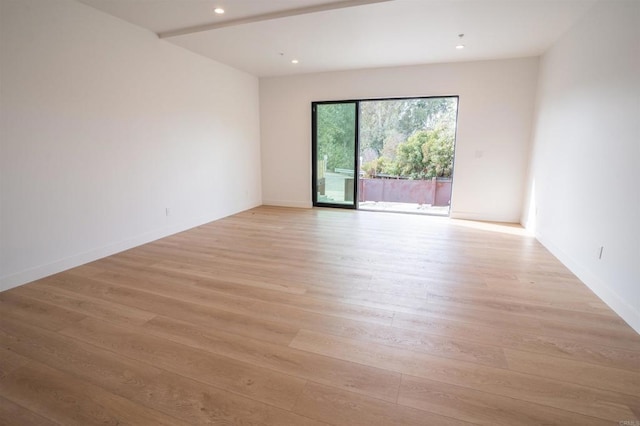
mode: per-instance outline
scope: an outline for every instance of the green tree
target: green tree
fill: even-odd
[[[422,99],[388,100],[380,101],[361,101],[360,106],[360,156],[369,163],[363,169],[373,176],[380,174],[399,175],[420,179],[451,175],[457,102],[456,98],[426,98]],[[320,158],[327,157],[327,168],[331,170],[337,168],[354,169],[355,103],[337,103],[335,104],[322,104],[317,106],[317,129],[318,153]],[[381,160],[373,162],[376,158]]]
[[[360,103],[360,143],[361,151],[368,149],[372,149],[378,156],[382,155],[385,144],[385,140],[396,131],[402,101],[364,101]]]
[[[455,98],[424,98],[422,99],[410,99],[402,101],[401,106],[397,120],[397,130],[404,135],[406,139],[417,131],[424,130],[431,130],[445,123],[452,124],[455,119],[455,111],[457,104]]]
[[[409,177],[413,179],[429,179],[435,177],[451,177],[454,153],[453,132],[449,129],[443,126],[433,130],[421,131],[414,133],[406,142],[399,145],[397,149],[396,159],[397,169],[400,175]]]
[[[338,168],[353,169],[354,164],[355,104],[323,104],[317,106],[317,130],[318,152],[320,158],[327,157],[327,168],[332,169]]]
[[[417,99],[409,99],[374,101],[364,101],[360,103],[360,137],[361,155],[368,150],[373,150],[379,157],[385,155],[390,161],[394,159],[397,144],[399,140],[405,141],[417,131],[426,130],[431,130],[443,125],[455,126],[457,102],[456,98],[419,98]]]

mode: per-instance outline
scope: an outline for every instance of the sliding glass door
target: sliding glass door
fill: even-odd
[[[446,216],[450,213],[457,119],[458,96],[403,98],[325,102],[312,102],[313,206],[325,206],[383,211],[389,211]]]
[[[313,175],[313,206],[324,206],[350,208],[356,208],[357,192],[357,182],[358,112],[358,102],[314,102],[312,106],[313,157],[312,161]]]

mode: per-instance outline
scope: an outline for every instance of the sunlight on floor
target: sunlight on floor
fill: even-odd
[[[363,210],[393,212],[419,214],[441,216],[448,216],[449,212],[449,206],[434,206],[426,204],[391,202],[375,201],[364,201],[358,203],[358,209]]]
[[[487,222],[467,220],[457,219],[450,219],[450,224],[457,226],[481,230],[528,237],[533,238],[533,235],[519,224],[515,223],[507,223]]]

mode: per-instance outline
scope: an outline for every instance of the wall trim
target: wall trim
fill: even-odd
[[[253,204],[249,207],[223,216],[209,216],[201,217],[173,225],[169,225],[114,243],[110,244],[49,263],[41,265],[8,275],[0,277],[0,292],[29,283],[42,278],[101,259],[178,233],[254,208],[261,204]]]
[[[285,200],[263,200],[262,204],[268,206],[286,207],[303,208],[312,208],[312,201],[304,202]]]
[[[489,215],[480,213],[470,212],[466,212],[451,210],[449,218],[454,219],[470,220],[479,221],[497,222],[506,223],[515,223],[519,224],[520,222],[519,218],[502,216],[500,215]]]
[[[591,271],[584,267],[556,245],[536,232],[535,238],[579,279],[632,328],[640,335],[640,312],[631,305],[616,293]]]

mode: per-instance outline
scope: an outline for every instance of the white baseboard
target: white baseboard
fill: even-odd
[[[268,206],[286,207],[303,208],[312,208],[312,202],[287,201],[285,200],[263,200],[262,204]]]
[[[156,230],[122,241],[68,257],[47,264],[41,265],[0,278],[0,291],[7,290],[63,271],[72,268],[97,260],[161,238],[171,234],[163,229],[161,230]]]
[[[150,242],[220,219],[226,216],[212,216],[202,217],[178,224],[168,226],[158,229],[118,242],[94,249],[46,264],[41,265],[8,275],[0,277],[0,292],[82,265]],[[249,209],[260,205],[260,203],[254,204]]]
[[[472,212],[465,212],[452,210],[449,217],[453,219],[469,220],[482,221],[492,222],[511,223],[520,223],[520,217],[511,217],[496,215],[490,215]]]
[[[584,267],[565,252],[541,235],[536,232],[536,239],[544,246],[603,301],[631,327],[640,334],[640,312],[626,301],[626,300],[616,293],[591,271]]]

